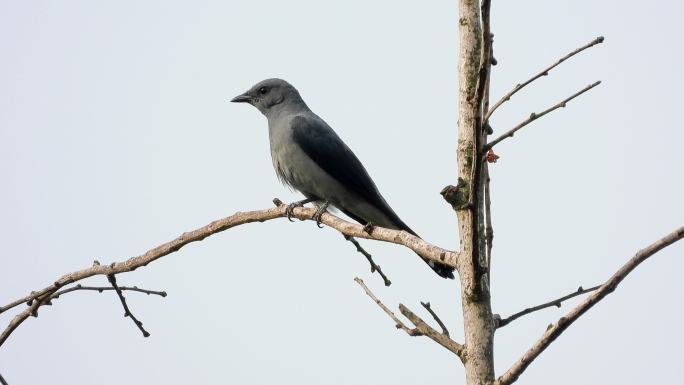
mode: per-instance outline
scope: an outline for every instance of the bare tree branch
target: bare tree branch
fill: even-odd
[[[557,109],[562,107],[564,108],[568,102],[599,85],[602,81],[597,81],[591,84],[555,105],[539,113],[531,113],[528,118],[494,140],[485,145],[485,152],[492,148],[497,144],[507,138],[512,137],[518,130],[539,118]]]
[[[31,304],[30,300],[31,301],[37,297],[37,293],[35,292],[31,292],[28,296],[21,298],[10,303],[4,306],[0,307],[0,314],[4,312],[17,306],[26,303],[29,307]]]
[[[8,385],[8,384],[4,378],[3,378],[1,374],[0,375],[0,385]]]
[[[49,300],[45,301],[44,305],[49,305],[52,300],[60,298],[62,295],[77,291],[96,291],[101,293],[104,291],[109,291],[116,290],[112,287],[86,286],[79,284],[56,292],[50,296]],[[164,291],[157,291],[138,288],[137,286],[130,287],[121,285],[120,290],[125,291],[133,291],[143,293],[149,295],[157,295],[165,298],[168,294]],[[19,305],[25,302],[15,301],[0,309],[0,313],[1,313]]]
[[[51,296],[58,288],[49,288],[42,296],[31,299],[29,307],[14,317],[0,335],[0,347],[13,332],[19,326],[30,316],[36,317],[38,308],[42,305],[45,300],[50,298]]]
[[[110,283],[116,292],[124,310],[124,317],[129,317],[139,329],[146,338],[150,336],[150,333],[144,329],[142,322],[136,318],[130,310],[128,306],[125,298],[121,289],[118,287],[115,275],[112,274],[107,276]]]
[[[327,212],[321,216],[321,222],[347,236],[382,241],[402,245],[412,250],[419,255],[433,261],[445,264],[449,266],[456,267],[457,261],[459,256],[459,252],[447,250],[431,244],[420,238],[401,230],[396,230],[373,226],[372,231],[368,231],[368,227],[346,221]],[[274,202],[278,208],[244,213],[239,213],[220,221],[229,221],[232,217],[249,214],[252,217],[260,217],[261,219],[253,219],[248,222],[237,223],[231,227],[241,224],[257,221],[263,222],[263,221],[285,216],[285,206],[277,197]],[[294,209],[293,216],[303,220],[310,220],[317,210],[305,207],[299,207]]]
[[[344,235],[345,239],[349,241],[355,245],[357,251],[366,257],[370,265],[371,273],[377,272],[382,278],[385,286],[390,286],[391,282],[383,272],[380,266],[376,264],[372,258],[372,255],[366,251],[354,237]]]
[[[83,286],[79,284],[72,287],[57,291],[53,291],[42,297],[32,299],[27,302],[28,308],[13,318],[0,336],[0,346],[9,336],[9,335],[30,316],[37,317],[37,311],[40,306],[51,305],[52,300],[60,298],[61,295],[77,291],[96,291],[100,292],[117,290],[113,287],[99,287]],[[117,288],[122,291],[131,291],[143,293],[149,295],[157,295],[164,297],[168,294],[163,291],[156,291],[132,287],[123,286]],[[8,310],[12,307],[7,306],[2,310]],[[16,306],[16,301],[10,305]],[[20,304],[25,302],[18,302]]]
[[[590,42],[566,55],[553,64],[523,83],[517,85],[492,106],[490,110],[485,113],[484,122],[487,122],[491,116],[501,105],[507,101],[509,101],[512,96],[523,88],[542,76],[547,76],[550,70],[554,68],[573,56],[604,41],[604,37],[600,36]]]
[[[430,302],[424,302],[420,301],[421,305],[430,313],[433,318],[439,325],[442,330],[442,334],[449,336],[449,332],[445,325],[436,313],[432,310]]]
[[[402,304],[399,305],[400,311],[414,324],[415,328],[409,328],[385,305],[379,300],[365,284],[361,278],[353,278],[362,288],[369,297],[395,322],[395,327],[404,331],[410,336],[426,336],[444,347],[458,356],[464,362],[464,346],[450,339],[448,335],[440,333],[435,330],[426,323],[419,317]]]
[[[423,335],[417,329],[413,329],[406,326],[390,309],[379,300],[365,284],[361,278],[355,277],[354,280],[357,284],[359,284],[368,296],[395,322],[395,327],[402,330],[411,336],[418,336]]]
[[[497,322],[497,328],[503,327],[507,325],[511,322],[525,315],[550,307],[555,306],[559,308],[561,307],[561,303],[566,300],[574,297],[594,291],[600,288],[603,285],[598,285],[593,287],[586,289],[580,286],[577,291],[554,300],[546,303],[525,309],[506,318],[502,319]]]
[[[116,289],[113,287],[86,286],[83,286],[80,284],[75,285],[75,286],[55,292],[51,297],[50,300],[56,299],[60,297],[61,295],[76,291],[96,291],[100,293],[107,291],[111,291]],[[124,291],[131,291],[138,292],[149,295],[155,295],[163,297],[167,297],[167,293],[164,291],[157,291],[139,288],[136,286],[131,287],[125,286],[118,286],[119,290]]]
[[[97,264],[91,267],[69,273],[64,275],[52,284],[38,291],[32,292],[28,295],[0,308],[0,312],[22,303],[29,303],[37,299],[46,299],[62,287],[75,282],[97,275],[110,275],[133,271],[150,263],[164,256],[177,251],[189,243],[200,241],[212,235],[246,223],[261,222],[287,216],[285,212],[287,206],[278,200],[273,200],[277,207],[258,211],[240,212],[225,218],[214,221],[207,225],[192,231],[184,233],[175,239],[149,250],[143,254],[124,261],[106,265]],[[371,235],[365,231],[363,226],[345,221],[329,213],[324,213],[321,218],[321,223],[333,228],[347,236],[383,241],[403,245],[429,260],[455,266],[459,253],[435,246],[423,240],[404,231],[374,227]],[[300,207],[294,209],[293,216],[302,220],[311,220],[316,210],[312,208]],[[0,347],[18,324],[10,323],[15,326],[9,329],[9,333],[0,335]],[[21,318],[24,313],[17,316]]]
[[[413,323],[415,327],[421,334],[426,336],[458,356],[462,362],[465,362],[465,349],[463,345],[453,341],[450,337],[435,330],[419,317],[404,305],[400,303],[399,308],[402,314],[406,317]]]
[[[530,349],[501,376],[494,383],[494,385],[507,385],[515,382],[518,378],[533,361],[559,336],[576,320],[597,303],[615,290],[620,282],[641,263],[659,251],[683,238],[684,238],[684,225],[664,237],[638,252],[596,291],[581,303],[570,311],[566,316],[560,318],[557,323],[553,324]]]

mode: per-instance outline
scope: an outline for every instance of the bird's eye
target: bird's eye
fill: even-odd
[[[260,93],[258,94],[264,95],[268,92],[268,88],[266,87],[261,87],[262,88],[259,88],[258,92]]]

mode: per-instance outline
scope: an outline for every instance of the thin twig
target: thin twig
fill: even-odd
[[[532,113],[528,118],[500,136],[486,145],[485,146],[484,150],[487,151],[503,140],[514,135],[518,130],[539,118],[561,107],[565,107],[568,102],[597,86],[601,83],[601,81],[597,81],[591,84],[555,105],[539,113]]]
[[[366,251],[354,237],[344,235],[345,239],[349,241],[355,245],[357,251],[365,256],[369,263],[370,267],[371,273],[377,272],[382,278],[385,286],[390,286],[391,282],[383,272],[380,266],[376,264],[372,258],[371,254]]]
[[[0,385],[8,385],[8,384],[1,374],[0,375]]]
[[[550,307],[555,306],[559,308],[561,307],[561,303],[566,300],[574,297],[594,291],[600,288],[601,284],[590,288],[586,289],[580,286],[575,292],[537,306],[527,308],[506,318],[500,320],[497,324],[497,328],[503,327],[507,325],[511,322],[525,315]]]
[[[128,306],[125,298],[122,291],[117,284],[115,274],[107,275],[107,277],[110,283],[116,292],[120,301],[125,312],[123,317],[130,317],[131,319],[139,329],[142,333],[144,337],[149,337],[150,333],[144,329],[142,322],[135,317],[130,310]]]
[[[463,362],[465,355],[464,346],[450,339],[448,335],[440,333],[427,324],[419,317],[402,304],[398,306],[403,315],[407,317],[415,326],[415,328],[409,328],[385,305],[379,300],[365,284],[361,278],[353,278],[363,289],[368,296],[394,321],[397,329],[401,329],[410,336],[426,336],[444,347],[458,356]]]
[[[77,291],[97,291],[101,293],[105,291],[117,290],[113,287],[105,287],[83,286],[80,284],[76,284],[78,285],[72,287],[55,292],[50,298],[50,300],[59,298],[61,295],[72,292]],[[143,293],[149,295],[157,295],[165,298],[168,294],[164,291],[157,291],[138,288],[137,286],[130,287],[126,286],[118,286],[119,290],[124,291],[131,291]]]
[[[676,242],[684,237],[684,225],[654,243],[639,251],[597,290],[580,304],[574,308],[565,316],[560,318],[557,323],[551,325],[533,346],[501,376],[494,383],[494,385],[508,385],[516,381],[518,378],[533,361],[575,321],[593,306],[615,290],[620,282],[641,263],[664,248]]]
[[[13,318],[0,336],[0,346],[5,341],[14,330],[30,316],[37,316],[37,311],[40,306],[51,305],[51,301],[60,297],[61,295],[77,291],[96,291],[100,292],[116,290],[112,287],[101,287],[83,286],[79,284],[78,285],[58,291],[54,289],[50,291],[44,296],[32,299],[27,302],[28,308]],[[132,287],[122,286],[118,288],[123,291],[133,291],[143,293],[149,295],[156,295],[164,297],[168,294],[163,291],[156,291],[138,288],[137,286]],[[24,303],[16,301],[2,309],[8,310],[15,306]]]
[[[439,325],[442,330],[442,334],[449,336],[449,332],[445,325],[435,312],[433,311],[431,307],[430,302],[424,302],[420,301],[421,305],[430,313],[433,318]]]
[[[566,55],[550,66],[546,68],[539,73],[523,83],[517,85],[492,106],[485,116],[484,122],[487,122],[493,113],[497,109],[504,103],[509,100],[516,93],[526,86],[542,76],[547,76],[548,72],[568,59],[577,54],[604,41],[604,37],[599,36],[587,44],[577,49]]]
[[[367,295],[395,322],[395,327],[404,331],[411,336],[418,336],[422,335],[417,329],[413,329],[408,327],[386,306],[379,300],[365,284],[361,278],[355,277],[354,281],[361,286]]]

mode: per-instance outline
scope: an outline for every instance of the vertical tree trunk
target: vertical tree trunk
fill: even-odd
[[[478,96],[478,80],[481,76],[481,60],[489,55],[482,55],[482,30],[480,14],[480,5],[478,0],[459,0],[459,36],[460,40],[459,55],[459,117],[458,150],[458,173],[460,185],[468,187],[469,203],[457,212],[460,235],[460,246],[459,271],[461,283],[462,304],[464,320],[466,356],[465,363],[467,385],[478,385],[491,384],[494,379],[493,352],[494,324],[491,309],[483,219],[482,190],[484,185],[481,179],[481,149],[485,138],[481,127],[482,109],[482,100]]]

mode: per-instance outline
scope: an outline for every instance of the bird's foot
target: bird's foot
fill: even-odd
[[[315,200],[315,199],[308,198],[303,200],[298,201],[288,204],[286,209],[287,219],[292,222],[294,221],[291,219],[293,212],[294,208],[299,207],[303,207],[304,204],[309,203]]]
[[[374,229],[375,226],[370,222],[369,222],[363,226],[363,231],[370,235]]]
[[[326,212],[327,208],[330,204],[330,202],[326,201],[324,201],[318,208],[314,215],[312,217],[313,220],[315,220],[316,224],[319,228],[322,228],[321,223],[321,218],[322,214]]]

